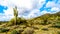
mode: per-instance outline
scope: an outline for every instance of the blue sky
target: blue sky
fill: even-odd
[[[16,5],[17,7],[17,9],[19,13],[18,12],[18,17],[23,17],[27,19],[37,17],[47,13],[55,13],[59,11],[60,11],[60,0],[0,0],[0,21],[10,20],[10,19],[14,17],[13,14],[13,9]]]
[[[0,13],[4,13],[3,9],[4,10],[7,10],[7,7],[5,6],[0,5]]]

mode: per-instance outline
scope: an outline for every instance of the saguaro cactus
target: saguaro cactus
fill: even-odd
[[[18,23],[17,22],[17,19],[18,13],[16,5],[14,9],[13,7],[14,13],[15,20],[14,24]]]
[[[14,10],[14,16],[17,17],[18,15],[17,7],[16,7],[12,9]]]

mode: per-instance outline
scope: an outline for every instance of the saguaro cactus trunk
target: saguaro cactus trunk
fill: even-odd
[[[14,13],[15,20],[14,24],[16,25],[17,21],[18,11],[17,12],[17,7],[15,7],[14,9],[13,7]]]

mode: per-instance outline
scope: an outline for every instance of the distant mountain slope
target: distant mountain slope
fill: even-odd
[[[50,14],[48,13],[38,17],[31,19],[26,22],[29,22],[35,24],[50,24],[51,23],[60,22],[60,12],[56,12],[58,13]]]

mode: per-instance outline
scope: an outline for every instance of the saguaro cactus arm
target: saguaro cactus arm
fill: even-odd
[[[16,7],[12,9],[14,10],[14,16],[17,17],[18,15],[17,7]]]

